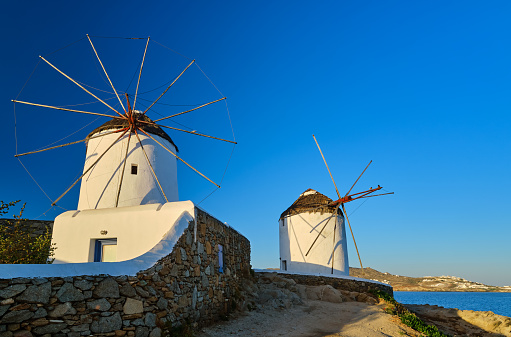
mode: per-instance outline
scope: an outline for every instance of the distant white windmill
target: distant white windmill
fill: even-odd
[[[354,200],[382,195],[393,194],[393,192],[378,194],[372,194],[382,188],[380,186],[349,195],[352,189],[372,162],[369,163],[345,195],[342,198],[317,141],[313,134],[314,139],[336,189],[338,200],[333,200],[314,190],[309,189],[302,193],[298,199],[285,211],[281,215],[279,222],[280,269],[295,272],[349,275],[349,268],[345,226],[344,219],[348,223],[362,270],[362,263],[353,232],[345,209],[344,204]]]

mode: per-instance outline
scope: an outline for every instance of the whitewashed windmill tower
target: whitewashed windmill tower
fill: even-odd
[[[110,120],[93,130],[85,139],[16,155],[16,157],[42,152],[84,142],[87,148],[83,173],[68,189],[52,202],[53,207],[75,186],[81,181],[79,198],[77,210],[68,211],[56,217],[53,228],[52,243],[56,243],[55,263],[93,262],[109,262],[130,260],[157,248],[163,237],[170,237],[178,221],[195,217],[195,205],[190,201],[179,201],[177,174],[177,164],[178,160],[219,188],[220,186],[193,167],[177,154],[178,148],[163,128],[235,144],[235,140],[229,140],[162,124],[162,121],[186,114],[226,99],[213,85],[221,96],[217,99],[168,116],[152,120],[146,114],[196,61],[192,61],[172,81],[166,82],[164,91],[143,111],[135,110],[143,67],[150,38],[146,42],[134,95],[130,96],[126,93],[122,99],[111,80],[90,37],[86,36],[114,94],[108,98],[119,103],[116,109],[83,86],[91,87],[73,79],[40,55],[42,60],[81,89],[108,108],[107,112],[100,113],[16,100],[13,103],[64,111],[106,117]],[[200,72],[212,83],[197,65]]]
[[[287,210],[283,212],[279,221],[280,269],[297,272],[345,275],[349,275],[349,267],[344,218],[338,207],[332,205],[332,200],[324,195],[312,189],[304,191],[300,196]]]
[[[369,166],[370,162],[345,195],[341,197],[317,140],[313,135],[315,141],[334,184],[338,197],[335,201],[314,190],[309,189],[302,193],[298,199],[285,211],[280,216],[279,225],[280,269],[286,271],[314,274],[318,273],[349,276],[349,266],[345,225],[345,220],[349,226],[362,270],[362,262],[344,204],[354,200],[394,193],[372,194],[382,188],[380,186],[349,195],[352,189]]]
[[[143,133],[131,136],[140,138],[140,144],[136,138],[133,142],[127,134],[109,150],[93,168],[89,170],[100,155],[119,137],[119,133],[130,126],[128,121],[123,119],[112,119],[94,130],[87,137],[87,150],[84,168],[85,175],[82,179],[78,206],[78,210],[120,207],[142,205],[178,201],[177,165],[176,158],[168,153],[165,148],[177,154],[177,148],[170,136],[158,126],[145,123],[154,123],[139,111],[134,111],[134,119],[146,122],[141,124],[141,129],[152,136],[154,140]],[[166,147],[160,147],[158,143],[162,144]],[[145,151],[140,150],[142,145]]]

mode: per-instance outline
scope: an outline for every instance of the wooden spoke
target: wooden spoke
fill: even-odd
[[[344,215],[349,226],[350,231],[352,236],[357,253],[361,268],[363,271],[363,267],[362,263],[358,249],[354,235],[349,221],[347,213],[345,209],[344,204],[341,204]]]
[[[166,147],[148,133],[146,132],[142,129],[139,130],[152,139],[166,150],[193,170],[207,180],[219,188],[221,186],[215,183],[210,179],[193,167]]]
[[[361,177],[367,169],[372,162],[372,159],[363,171],[356,180],[349,190],[346,194],[345,196],[347,196],[351,191]]]
[[[325,164],[332,180],[334,184],[336,191],[337,194],[339,199],[341,198],[340,194],[337,187],[333,177],[327,163],[321,149],[314,135],[313,136],[313,137],[319,150]]]
[[[122,116],[120,117],[112,115],[84,111],[71,109],[63,108],[59,107],[40,104],[34,103],[15,100],[11,100],[12,102],[17,103],[35,106],[53,109],[58,110],[74,112],[80,113],[87,114],[102,116],[106,117],[122,119],[126,119],[126,117]]]
[[[354,199],[365,198],[380,196],[385,195],[394,194],[394,192],[388,192],[390,193],[386,193],[374,195],[362,196]]]
[[[31,154],[33,154],[50,150],[75,144],[87,141],[87,138],[86,139],[81,140],[65,144],[55,146],[39,150],[29,152],[15,155],[14,157],[19,157]],[[88,139],[92,139],[110,134],[121,132],[121,130],[118,130],[114,131],[95,136],[91,137],[88,138]]]
[[[135,93],[134,101],[133,106],[133,111],[135,108],[139,85],[142,71],[145,60],[145,58],[149,42],[150,38],[151,37],[148,37],[144,52],[140,70],[138,78],[137,85]]]
[[[70,80],[86,92],[101,102],[109,108],[115,112],[120,116],[122,117],[124,116],[105,102],[92,93],[86,89],[81,85],[73,79],[64,73],[48,61],[44,58],[45,57],[40,56],[39,57],[56,70],[64,76]]]
[[[226,99],[226,97],[223,97],[223,98],[210,102],[207,103],[200,106],[183,112],[166,117],[154,120],[154,122],[156,122],[174,117],[176,117],[176,116],[191,112],[206,106]]]
[[[338,207],[335,212],[336,217],[335,220],[333,234],[333,242],[332,257],[332,261],[331,274],[335,273],[334,272],[334,260],[336,244],[335,239],[336,230],[337,222],[337,213]]]
[[[157,183],[167,203],[168,202],[169,202],[160,183],[152,165],[145,150],[141,141],[138,134],[137,130],[135,128],[135,134],[137,138],[143,152],[149,165]]]
[[[124,111],[125,110],[126,110],[112,82],[110,79],[108,74],[92,42],[88,34],[86,34],[88,39],[101,66],[111,86],[121,105]]]
[[[163,96],[174,84],[184,73],[195,61],[196,60],[192,60],[192,61],[178,76],[165,90],[147,109],[142,113],[144,114]]]
[[[237,144],[237,142],[224,139],[216,137],[198,133],[194,131],[189,131],[181,129],[153,123],[145,121],[140,120],[137,122],[141,122],[146,124],[153,125],[179,131],[184,132],[195,135],[199,136],[206,137],[231,143],[236,144]]]
[[[127,160],[127,158],[129,151],[129,147],[131,136],[131,130],[130,128],[127,144],[127,146],[124,159],[123,167],[121,173],[121,178],[119,183],[118,192],[116,198],[115,207],[118,207],[118,203],[120,195],[123,179],[125,169]]]
[[[307,256],[313,247],[314,245],[321,235],[323,231],[326,227],[331,219],[332,219],[335,214],[336,216],[336,212],[334,212],[327,221],[318,234],[305,255],[306,256]]]
[[[52,203],[52,206],[55,206],[57,202],[75,186],[85,175],[86,174],[92,169],[113,146],[121,139],[128,130],[129,129],[123,129],[124,131],[101,155],[81,176],[60,196]]]

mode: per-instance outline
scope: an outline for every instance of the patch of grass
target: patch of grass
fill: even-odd
[[[382,291],[378,290],[373,290],[372,293],[379,298],[383,299],[388,305],[384,310],[385,312],[394,315],[396,315],[400,318],[401,322],[415,330],[425,334],[426,336],[433,337],[452,337],[439,331],[437,327],[433,325],[429,325],[425,323],[419,318],[414,314],[410,312],[400,303],[396,301],[393,297],[386,293]]]

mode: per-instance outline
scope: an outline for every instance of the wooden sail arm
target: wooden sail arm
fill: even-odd
[[[122,109],[126,111],[126,110],[115,88],[104,66],[95,48],[89,35],[87,34],[86,34],[88,39],[101,66],[112,88],[121,105]]]
[[[337,212],[334,212],[328,219],[325,224],[319,232],[318,234],[312,243],[305,255],[306,256],[308,256],[309,253],[321,235],[324,229],[325,229],[329,222],[334,216],[335,215],[337,215]]]
[[[52,64],[43,57],[42,56],[38,56],[43,60],[49,65],[64,76],[70,80],[78,86],[83,90],[95,98],[102,103],[115,112],[120,116],[123,117],[119,112],[105,102],[89,91],[81,85],[76,81],[67,75]]]
[[[235,144],[237,144],[237,142],[220,138],[203,134],[198,133],[194,131],[189,131],[181,129],[163,125],[154,123],[155,122],[150,122],[141,120],[137,120],[137,122],[144,123],[144,124],[153,125],[170,129],[187,133],[199,136],[210,138],[227,142]]]
[[[165,90],[147,109],[142,113],[144,114],[163,96],[174,84],[184,73],[195,61],[196,60],[192,60],[188,65],[176,78]]]
[[[209,105],[226,99],[226,97],[224,97],[217,100],[209,102],[195,108],[185,111],[179,113],[166,117],[154,120],[154,122],[156,122],[174,117],[197,110],[201,108]]]
[[[358,199],[363,198],[367,198],[379,196],[386,195],[394,194],[394,192],[391,192],[387,193],[373,195],[363,196],[358,198]]]
[[[349,227],[357,254],[362,271],[363,269],[363,267],[361,259],[354,235],[347,213],[345,209],[344,204],[341,204],[342,210],[344,214]]]
[[[54,106],[46,105],[35,103],[28,102],[15,100],[11,100],[12,102],[17,103],[35,106],[54,109],[57,110],[67,111],[80,113],[87,114],[95,115],[113,118],[122,119],[126,119],[126,117],[122,116],[117,116],[106,114],[90,112],[78,110],[63,108]]]
[[[317,141],[314,135],[313,136],[313,137],[322,157],[327,169],[329,173],[335,188],[337,194],[339,199],[341,199],[341,196],[338,189],[334,179],[329,168],[325,158],[321,149],[318,142]]]
[[[123,165],[121,172],[121,176],[115,202],[115,207],[118,207],[118,204],[121,191],[124,174],[127,161],[127,159],[129,152],[129,148],[131,137],[131,128],[130,128],[128,136],[127,144],[124,158]]]
[[[57,202],[71,190],[85,175],[86,174],[95,166],[110,149],[124,136],[129,129],[125,128],[123,133],[107,148],[91,166],[86,170],[83,173],[69,188],[52,203],[52,206],[55,206]]]
[[[144,154],[148,164],[152,172],[157,183],[162,194],[163,195],[166,202],[169,202],[163,189],[158,178],[154,169],[144,148],[139,136],[136,128],[135,127],[134,131],[141,148]]]
[[[65,144],[55,146],[39,150],[37,150],[25,153],[15,155],[14,157],[19,157],[27,155],[32,154],[38,153],[50,150],[67,146],[84,142],[88,140],[107,135],[124,131],[124,129],[120,129],[118,130],[117,130],[106,133],[101,134],[77,141]]]
[[[135,108],[138,92],[140,82],[143,66],[144,66],[145,58],[149,42],[150,41],[150,37],[148,37],[147,40],[143,56],[142,60],[139,74],[134,98],[133,109],[134,110]]]
[[[193,170],[207,180],[219,188],[220,188],[220,185],[217,184],[200,172],[181,158],[178,156],[173,152],[162,144],[148,133],[143,130],[144,129],[138,129],[141,131],[147,136],[153,140],[161,146],[175,157]]]
[[[335,206],[349,202],[365,197],[370,194],[383,188],[379,186],[376,188],[372,188],[368,190],[339,198],[339,199],[330,203],[331,206]]]

